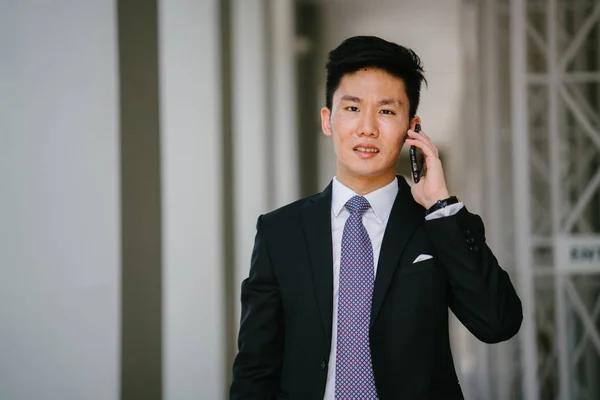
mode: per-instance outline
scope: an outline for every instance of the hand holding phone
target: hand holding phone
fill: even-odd
[[[409,152],[412,174],[413,182],[418,184],[423,173],[424,156],[422,150],[415,146],[410,146]],[[418,133],[421,129],[420,124],[417,123],[414,128],[414,132]]]

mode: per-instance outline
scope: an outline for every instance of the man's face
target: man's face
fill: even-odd
[[[321,109],[322,128],[325,136],[332,136],[337,160],[337,172],[338,178],[353,180],[364,178],[374,179],[379,178],[392,180],[395,175],[395,167],[409,128],[409,122],[413,124],[419,122],[418,116],[409,121],[409,104],[403,80],[392,75],[382,69],[364,68],[354,73],[345,75],[341,80],[338,89],[334,92],[331,111],[327,108]]]

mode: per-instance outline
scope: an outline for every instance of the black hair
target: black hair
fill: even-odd
[[[353,73],[363,68],[376,68],[381,69],[398,78],[403,80],[409,102],[409,118],[415,117],[420,100],[420,92],[422,81],[427,84],[422,63],[417,54],[410,49],[374,36],[355,36],[345,40],[336,48],[329,53],[328,61],[326,67],[327,74],[326,89],[326,108],[332,109],[333,96],[339,85],[344,75]]]

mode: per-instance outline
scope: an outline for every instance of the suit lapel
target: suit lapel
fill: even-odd
[[[312,198],[310,203],[303,209],[303,222],[310,260],[310,264],[325,334],[330,338],[332,333],[333,285],[333,259],[332,246],[331,215],[332,183],[322,192]]]
[[[377,272],[375,280],[370,322],[370,327],[374,324],[387,292],[395,270],[398,264],[401,255],[410,238],[417,227],[424,219],[424,210],[419,204],[414,201],[409,186],[402,177],[398,177],[399,191],[394,202],[386,228],[384,235],[379,258]]]

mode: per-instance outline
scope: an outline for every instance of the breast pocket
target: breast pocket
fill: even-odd
[[[430,259],[422,261],[406,265],[400,268],[399,274],[402,276],[425,273],[426,272],[433,272],[436,266],[436,263],[434,259]]]

